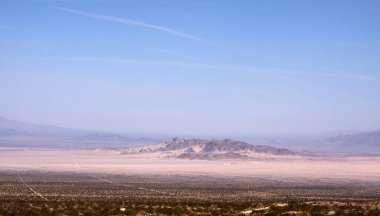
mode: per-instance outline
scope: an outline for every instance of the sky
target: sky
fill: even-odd
[[[353,0],[317,1],[275,0],[194,0],[190,1],[148,0],[1,0],[0,5],[0,116],[16,120],[82,129],[138,133],[219,134],[302,133],[343,130],[379,130],[380,124],[380,1]]]

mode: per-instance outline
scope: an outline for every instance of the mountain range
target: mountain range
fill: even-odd
[[[123,147],[145,145],[159,142],[159,140],[145,137],[134,136],[132,137],[122,135],[114,133],[94,131],[73,129],[48,125],[29,123],[8,119],[0,117],[0,147],[30,147],[53,148],[86,148],[109,147]]]
[[[88,133],[88,131],[71,129],[67,128],[60,127],[48,125],[30,123],[13,120],[7,119],[0,116],[0,136],[16,136],[14,135],[21,136],[51,136],[49,137],[56,136],[60,137],[67,136],[79,136]]]
[[[144,147],[127,150],[125,150],[125,154],[134,151],[152,151],[160,146],[160,151],[170,151],[175,149],[178,152],[183,152],[177,157],[190,158],[215,157],[224,157],[223,153],[228,157],[245,157],[249,152],[275,154],[273,155],[287,154],[305,151],[320,153],[354,155],[380,155],[380,131],[359,132],[348,134],[333,135],[326,137],[304,137],[300,138],[296,136],[283,138],[273,137],[263,137],[245,142],[228,139],[221,140],[211,139],[177,139],[166,142],[160,143],[163,138],[153,138],[149,136],[127,135],[115,133],[85,130],[80,130],[54,126],[22,122],[8,119],[0,117],[0,147],[32,147],[55,148],[102,148],[106,147],[125,148],[148,145]],[[225,152],[217,155],[213,153],[214,151]],[[237,152],[245,152],[244,154],[236,155]],[[152,144],[161,143],[156,146]],[[202,148],[201,152],[197,151]]]
[[[326,149],[326,151],[331,151],[344,153],[349,154],[380,154],[380,131],[372,131],[370,132],[364,132],[356,134],[350,134],[331,137],[321,141]]]

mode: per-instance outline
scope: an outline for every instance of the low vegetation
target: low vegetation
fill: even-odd
[[[70,200],[72,201],[25,201],[19,199],[15,200],[0,200],[0,215],[28,215],[32,216],[47,215],[82,215],[86,216],[95,215],[173,215],[264,215],[268,216],[273,215],[332,215],[366,215],[375,216],[380,215],[380,202],[346,202],[324,201],[305,202],[291,201],[278,205],[279,203],[264,202],[244,203],[231,202],[225,203],[192,202],[188,203],[145,202],[135,202],[131,203],[124,200],[117,199],[92,201]]]
[[[315,182],[295,181],[291,182],[265,179],[243,178],[223,178],[208,176],[164,175],[114,175],[74,173],[44,172],[19,172],[22,182],[16,173],[12,171],[1,172],[0,185],[0,216],[13,215],[150,215],[307,215],[380,215],[380,185],[376,183],[337,181],[329,183],[325,181]]]

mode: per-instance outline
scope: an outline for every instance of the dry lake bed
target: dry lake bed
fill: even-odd
[[[122,155],[112,150],[85,150],[7,149],[0,149],[0,215],[380,215],[380,158],[373,157],[266,157],[249,160],[191,160],[167,158],[159,154]]]

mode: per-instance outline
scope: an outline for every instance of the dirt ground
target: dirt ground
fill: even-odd
[[[251,160],[189,160],[168,158],[160,154],[120,154],[113,150],[76,150],[18,149],[2,148],[0,152],[0,215],[380,215],[380,157],[264,157]]]
[[[0,169],[7,169],[32,170],[55,171],[79,171],[116,174],[144,173],[155,174],[205,174],[209,175],[259,177],[287,179],[296,178],[323,179],[329,178],[334,179],[360,180],[373,181],[380,181],[380,157],[302,157],[298,156],[282,157],[264,157],[252,160],[194,160],[166,158],[159,154],[119,154],[115,151],[97,150],[55,150],[41,149],[37,150],[25,149],[0,149]]]

